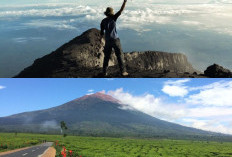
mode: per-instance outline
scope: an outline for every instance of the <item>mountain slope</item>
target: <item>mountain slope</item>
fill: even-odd
[[[99,77],[98,73],[99,74],[103,65],[103,61],[104,55],[103,50],[104,48],[103,43],[100,42],[100,31],[96,29],[90,29],[59,48],[55,51],[45,56],[34,61],[32,65],[26,68],[15,77],[57,77]],[[124,53],[127,68],[130,73],[130,77],[200,77],[200,75],[195,74],[191,74],[196,71],[188,61],[186,56],[182,54],[178,53],[171,53],[152,51],[147,51],[145,52],[138,52]],[[109,70],[114,72],[109,76],[113,77],[122,77],[118,73],[117,61],[115,55],[112,55],[109,65],[113,69]],[[164,75],[164,71],[169,71],[174,73],[168,76]],[[183,74],[188,71],[188,74]]]
[[[44,110],[22,113],[6,117],[0,118],[0,131],[17,131],[36,132],[59,133],[59,121],[65,121],[69,127],[68,133],[83,135],[106,136],[134,136],[139,137],[174,138],[183,139],[187,138],[196,139],[205,139],[214,137],[213,139],[224,137],[227,137],[223,135],[187,127],[157,119],[153,117],[136,110],[128,110],[122,109],[122,104],[111,96],[100,93],[97,93],[92,95],[88,95],[71,101],[59,106]]]

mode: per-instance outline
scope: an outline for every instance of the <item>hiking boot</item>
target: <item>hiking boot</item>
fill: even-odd
[[[104,72],[102,73],[103,77],[107,77],[109,74],[106,72]]]
[[[104,78],[108,76],[108,73],[106,73],[102,72],[98,74],[97,77]]]
[[[123,72],[122,75],[123,76],[127,76],[130,75],[126,72]]]

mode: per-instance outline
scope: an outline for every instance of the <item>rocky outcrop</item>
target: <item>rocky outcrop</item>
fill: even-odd
[[[226,69],[219,65],[215,64],[214,64],[210,66],[204,71],[205,76],[213,78],[231,78],[232,76],[232,72],[230,70]]]
[[[142,70],[169,70],[175,72],[187,72],[192,73],[195,71],[192,66],[188,61],[186,56],[182,54],[178,53],[171,53],[152,51],[149,51],[145,52],[137,52],[125,53],[125,58],[126,62],[128,65],[130,67]]]
[[[34,63],[29,67],[20,72],[16,77],[97,77],[96,73],[99,73],[101,68],[103,64],[104,53],[103,52],[104,43],[100,39],[100,31],[96,29],[90,29],[59,48],[55,51],[45,56],[34,61]],[[178,53],[172,53],[152,51],[145,52],[133,52],[124,54],[126,63],[127,69],[132,70],[129,72],[136,72],[141,73],[141,77],[146,77],[143,73],[153,73],[167,71],[165,72],[180,73],[191,74],[196,71],[188,61],[186,56],[182,54]],[[113,52],[113,54],[108,65],[113,67],[117,65],[117,61],[116,57]],[[150,77],[156,77],[155,75]]]

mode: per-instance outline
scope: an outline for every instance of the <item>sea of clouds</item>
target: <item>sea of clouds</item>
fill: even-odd
[[[194,27],[195,29],[208,30],[217,31],[215,32],[222,33],[232,35],[232,26],[230,21],[227,21],[232,18],[232,5],[224,4],[225,2],[229,3],[231,1],[223,1],[223,3],[210,3],[190,4],[186,4],[184,5],[179,3],[175,4],[155,4],[151,1],[143,5],[141,4],[142,2],[133,1],[128,3],[128,8],[122,16],[119,22],[119,29],[128,28],[133,29],[139,31],[144,31],[143,28],[148,25],[153,25],[154,23],[161,24],[170,24],[179,26]],[[64,19],[60,20],[58,25],[56,20],[52,20],[50,19],[42,22],[46,24],[41,25],[41,20],[32,20],[31,23],[27,23],[24,25],[33,26],[49,27],[54,27],[58,29],[73,29],[77,28],[76,21],[83,22],[90,20],[100,23],[98,22],[104,17],[103,13],[107,5],[102,5],[105,3],[98,5],[87,5],[72,3],[57,4],[50,3],[46,4],[39,4],[4,6],[0,7],[0,18],[8,20],[12,20],[23,17],[64,17]],[[110,4],[115,6],[116,9],[119,9],[119,4]]]
[[[187,0],[168,0],[164,1],[158,0],[150,0],[145,2],[142,0],[128,0],[126,9],[118,21],[118,26],[119,34],[122,38],[124,50],[129,51],[157,50],[171,52],[180,52],[186,54],[193,66],[198,69],[203,71],[208,66],[216,62],[232,70],[231,56],[232,42],[232,0],[206,0],[202,1],[198,0],[191,1]],[[27,50],[25,46],[29,44],[36,48],[36,43],[48,41],[55,44],[46,45],[44,50],[48,53],[56,48],[60,44],[67,41],[86,30],[94,27],[99,28],[100,21],[104,18],[104,11],[106,7],[111,6],[117,11],[120,8],[122,1],[104,0],[99,0],[95,2],[88,0],[70,0],[66,1],[62,0],[37,1],[21,0],[14,3],[4,0],[0,2],[0,28],[1,32],[0,45],[3,48],[6,43],[16,45],[21,44],[25,45],[19,45],[22,52]],[[43,55],[39,52],[30,55],[31,60],[25,62],[22,58],[11,64],[12,71],[21,71],[15,68],[22,68],[28,66],[37,58]],[[11,56],[5,54],[4,60],[8,60],[16,52],[6,48],[2,50]],[[60,32],[68,34],[61,39],[59,36]],[[1,67],[6,67],[8,62],[4,63],[0,61]],[[38,47],[33,51],[38,51]],[[49,35],[54,37],[52,40]],[[75,33],[75,36],[71,36]],[[53,41],[55,39],[58,41]]]

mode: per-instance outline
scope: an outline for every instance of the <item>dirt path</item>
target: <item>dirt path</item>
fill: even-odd
[[[54,147],[49,147],[41,157],[55,157],[56,153],[56,151]]]

